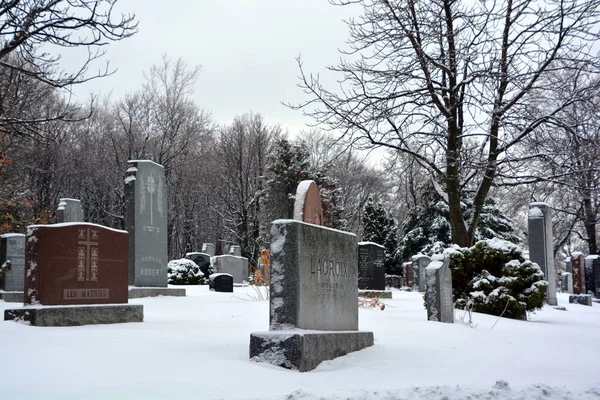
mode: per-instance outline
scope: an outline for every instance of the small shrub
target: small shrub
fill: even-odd
[[[193,260],[185,259],[173,260],[168,263],[168,281],[170,284],[181,285],[199,285],[204,284],[204,275],[197,264]]]
[[[537,264],[524,259],[521,249],[515,244],[499,239],[482,240],[470,248],[453,248],[448,250],[453,281],[453,292],[457,308],[465,309],[470,307],[473,311],[516,319],[526,319],[526,312],[542,308],[548,284],[544,279],[543,273]]]

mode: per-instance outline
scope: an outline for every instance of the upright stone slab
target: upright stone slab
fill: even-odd
[[[125,179],[125,227],[129,234],[129,284],[138,287],[167,287],[167,196],[164,170],[163,166],[147,160],[128,161],[127,175]]]
[[[294,206],[294,219],[316,225],[324,225],[322,205],[318,188],[315,182],[311,180],[306,180],[300,182],[297,188]]]
[[[556,288],[556,275],[554,265],[551,207],[545,203],[529,203],[528,224],[529,254],[531,260],[539,265],[544,273],[546,279],[549,283],[547,290],[547,301],[549,305],[557,305]]]
[[[593,265],[596,259],[600,259],[600,255],[588,255],[584,260],[584,266],[585,272],[584,270],[586,289],[587,293],[591,293],[595,295],[596,291],[596,285],[595,276],[594,272]]]
[[[373,333],[358,331],[357,283],[358,279],[357,241],[354,234],[321,227],[293,220],[276,220],[271,226],[270,332],[251,333],[250,348],[250,358],[255,361],[267,362],[286,368],[307,371],[315,368],[322,361],[332,359],[373,344]]]
[[[25,255],[25,234],[9,233],[7,234],[0,235],[0,265],[4,264],[6,261],[10,261],[11,265],[11,270],[7,272],[2,281],[3,283],[0,287],[0,289],[8,292],[24,292],[24,277]]]
[[[565,263],[565,271],[568,273],[572,273],[571,263],[571,259],[572,258],[568,257],[564,259]]]
[[[231,245],[233,246],[230,246],[228,254],[231,255],[239,257],[241,257],[241,247],[236,245]]]
[[[231,255],[223,255],[214,257],[214,267],[217,273],[221,273],[230,274],[233,278],[233,283],[243,283],[244,281],[248,281],[248,259],[244,257],[240,257]]]
[[[569,292],[577,295],[582,294],[586,294],[585,269],[585,264],[584,255],[579,252],[572,254],[570,262],[572,278],[573,291]]]
[[[415,269],[417,273],[415,274],[417,278],[416,280],[418,284],[418,288],[419,292],[425,292],[426,290],[427,279],[426,274],[426,267],[431,263],[431,258],[425,255],[421,254],[416,254],[418,255],[412,257],[413,265],[413,269]]]
[[[83,222],[84,218],[83,211],[80,200],[76,199],[66,198],[60,198],[58,206],[56,212],[56,217],[57,223],[78,222]]]
[[[573,294],[574,292],[573,277],[571,273],[570,273],[565,272],[561,273],[561,285],[563,292],[570,293],[568,294]]]
[[[592,263],[593,273],[594,271],[595,290],[594,294],[597,299],[600,299],[600,258],[595,258]]]
[[[360,242],[358,245],[358,288],[362,290],[370,290],[385,291],[385,271],[384,267],[385,253],[385,247],[376,243],[368,242]]]
[[[203,243],[201,252],[209,255],[210,256],[215,256],[215,244],[211,243]]]
[[[444,261],[434,260],[426,267],[427,288],[426,286],[427,302],[427,317],[429,321],[452,323],[454,322],[454,310],[452,294],[452,278],[451,271],[449,267],[449,259],[445,257]]]
[[[33,306],[14,310],[6,310],[5,319],[25,320],[31,324],[57,326],[125,322],[141,322],[143,315],[141,306],[128,305],[128,233],[89,223],[66,223],[62,224],[29,226],[27,230],[25,266],[25,304]],[[106,305],[118,303],[119,307],[111,306],[53,308],[49,309],[42,306]]]
[[[414,275],[415,275],[413,269],[412,262],[407,262],[403,264],[404,270],[404,283],[407,287],[412,289],[415,284]]]

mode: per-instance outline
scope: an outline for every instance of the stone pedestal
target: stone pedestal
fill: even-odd
[[[359,290],[358,292],[358,296],[361,297],[371,298],[375,298],[392,299],[392,293],[391,291],[383,290]]]
[[[549,305],[557,306],[556,287],[556,274],[554,265],[552,224],[551,207],[545,203],[529,203],[528,224],[529,253],[531,261],[537,263],[543,271],[545,278],[549,283],[547,290],[547,301]]]
[[[174,297],[186,297],[186,290],[182,288],[168,288],[146,287],[148,288],[140,287],[129,287],[128,296],[129,299],[132,299],[148,297],[169,296]]]
[[[24,303],[24,292],[0,292],[0,300],[3,300],[4,302],[23,303]]]
[[[590,295],[570,295],[569,298],[569,303],[585,305],[586,306],[592,306],[592,296]]]
[[[58,307],[43,306],[25,307],[18,309],[11,309],[5,310],[4,316],[4,320],[10,320],[34,326],[75,326],[95,324],[108,324],[134,322],[143,322],[143,305],[137,305],[122,304],[118,305],[102,305],[71,307]]]

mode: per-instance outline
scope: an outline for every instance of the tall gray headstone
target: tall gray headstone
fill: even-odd
[[[201,252],[209,255],[210,256],[215,256],[215,244],[211,243],[203,243]]]
[[[228,254],[231,255],[239,257],[241,257],[241,247],[236,245],[231,245],[229,249],[229,250]]]
[[[80,200],[76,199],[66,198],[61,198],[56,211],[56,215],[57,223],[79,222],[83,222],[84,218],[83,215],[83,211]]]
[[[552,224],[551,207],[545,203],[529,203],[528,224],[529,254],[531,260],[539,265],[544,273],[546,279],[549,283],[547,291],[547,301],[549,305],[557,305],[556,288],[556,274],[554,265]]]
[[[217,273],[224,273],[232,275],[233,279],[233,283],[241,283],[248,280],[248,260],[247,258],[230,255],[223,255],[214,257],[214,266]]]
[[[0,290],[22,292],[24,289],[24,282],[25,250],[25,234],[9,233],[7,234],[0,235],[0,265],[4,264],[7,260],[11,262],[11,270],[4,275],[3,285]]]
[[[129,284],[138,287],[167,287],[167,193],[164,170],[163,166],[147,160],[134,160],[128,162],[128,168],[125,180],[125,227],[129,234]]]
[[[314,369],[321,361],[335,358],[374,344],[372,332],[358,332],[358,258],[356,235],[294,220],[276,220],[271,225],[270,331],[251,334],[250,357],[255,361],[268,362],[282,367],[304,371]]]
[[[452,294],[452,278],[451,271],[449,267],[449,259],[445,258],[443,261],[435,260],[430,262],[426,269],[427,286],[426,290],[427,300],[427,317],[429,321],[452,323],[454,322],[454,308]]]
[[[565,270],[567,273],[571,273],[572,272],[571,268],[571,261],[570,257],[566,258],[565,259]]]
[[[419,254],[412,257],[413,264],[413,268],[416,272],[418,287],[419,292],[426,292],[426,285],[427,281],[426,274],[426,267],[431,263],[431,258],[423,254]]]
[[[563,292],[567,293],[572,294],[574,293],[573,286],[573,277],[571,273],[565,272],[561,274],[561,285]]]

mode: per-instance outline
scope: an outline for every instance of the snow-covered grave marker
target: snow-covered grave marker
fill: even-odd
[[[211,243],[203,243],[201,250],[201,252],[209,255],[210,256],[215,256],[215,244]]]
[[[324,360],[330,360],[373,345],[373,332],[358,331],[358,252],[356,235],[296,220],[323,222],[319,192],[313,181],[304,181],[299,184],[296,196],[295,220],[277,220],[272,222],[270,231],[271,235],[270,261],[271,273],[270,296],[270,331],[252,333],[250,339],[250,357],[253,361],[264,362],[290,369],[309,371],[315,368]]]
[[[143,318],[143,307],[139,305],[128,305],[128,236],[127,232],[87,223],[65,223],[50,225],[32,225],[27,228],[25,262],[24,302],[27,307],[5,311],[5,320],[16,320],[39,326],[64,326],[129,322],[141,322]],[[46,306],[69,306],[67,307],[44,307]]]
[[[128,164],[125,180],[125,198],[124,202],[125,214],[125,228],[129,233],[129,285],[133,286],[129,293],[130,298],[135,298],[151,296],[185,296],[185,289],[168,288],[167,263],[167,194],[164,167],[149,160],[130,160]]]
[[[585,273],[584,257],[583,253],[579,252],[575,252],[571,254],[570,266],[571,264],[572,284],[572,291],[568,293],[579,294],[586,294]]]
[[[452,278],[451,271],[449,267],[449,258],[444,258],[442,261],[434,258],[434,260],[430,262],[425,271],[427,282],[426,288],[427,302],[427,317],[429,321],[452,323],[454,322],[454,308],[452,294]]]
[[[10,260],[11,268],[0,281],[0,290],[8,292],[19,292],[10,294],[0,293],[0,299],[7,301],[23,302],[24,280],[25,252],[25,235],[16,233],[0,234],[0,266]]]
[[[244,281],[248,281],[248,259],[244,257],[237,256],[231,255],[222,255],[214,257],[214,262],[215,272],[219,273],[223,273],[230,274],[233,278],[233,283],[243,283]]]
[[[419,292],[425,292],[427,280],[426,275],[426,267],[431,263],[431,258],[422,254],[418,254],[412,257],[412,261],[413,269],[416,273],[414,273],[416,284],[418,287]]]
[[[544,273],[546,279],[549,283],[547,290],[547,301],[549,305],[557,306],[556,287],[556,276],[554,264],[551,208],[548,204],[535,202],[529,204],[528,221],[528,228],[529,250],[530,260],[538,264]]]
[[[84,220],[83,210],[81,205],[81,201],[77,199],[65,198],[60,198],[58,206],[56,212],[56,219],[58,223],[83,222]]]

